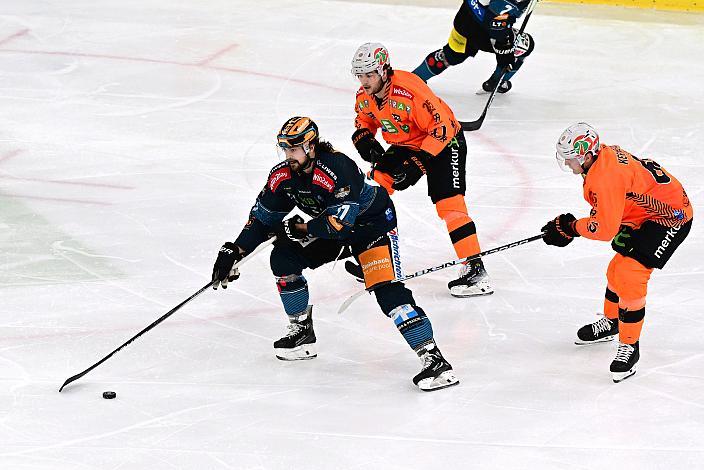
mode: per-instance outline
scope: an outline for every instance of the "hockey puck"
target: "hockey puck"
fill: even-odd
[[[116,398],[116,393],[112,391],[104,391],[102,395],[104,399],[112,399]]]

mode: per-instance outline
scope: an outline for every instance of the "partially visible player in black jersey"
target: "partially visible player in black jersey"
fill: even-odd
[[[414,300],[411,291],[400,282],[392,282],[402,276],[398,245],[396,214],[391,199],[383,188],[368,184],[363,173],[349,157],[337,151],[327,142],[320,140],[316,124],[308,117],[293,117],[286,122],[278,134],[278,146],[285,159],[270,171],[266,184],[258,196],[246,224],[235,241],[225,243],[220,250],[213,271],[214,288],[221,284],[223,288],[240,274],[232,270],[234,264],[253,250],[273,233],[277,236],[270,262],[284,308],[289,320],[288,333],[274,343],[276,356],[284,361],[316,358],[312,313],[304,269],[314,269],[339,258],[354,256],[362,267],[366,288],[376,287],[374,293],[383,313],[391,318],[411,348],[415,350],[423,364],[421,372],[414,377],[413,382],[424,391],[435,390],[459,383],[450,365],[444,358],[436,345],[430,320]],[[306,222],[298,215],[285,219],[295,207],[312,218]]]
[[[423,62],[413,72],[426,82],[431,78],[441,73],[449,67],[461,63],[469,57],[475,57],[479,50],[495,54],[497,65],[491,77],[481,85],[484,92],[491,92],[500,78],[502,70],[508,66],[509,70],[498,89],[500,93],[507,93],[512,87],[510,80],[522,66],[525,58],[534,50],[533,37],[526,33],[519,34],[513,27],[517,19],[523,14],[530,3],[530,0],[464,0],[455,17],[448,42],[443,48],[430,53]]]

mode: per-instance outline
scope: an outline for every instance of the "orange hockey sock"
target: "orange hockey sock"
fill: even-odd
[[[476,228],[474,223],[468,215],[463,195],[457,195],[452,197],[440,200],[436,204],[436,208],[438,215],[445,223],[452,243],[458,257],[461,258],[472,256],[480,252],[480,248],[476,232]]]
[[[645,312],[645,306],[637,310],[629,310],[622,308],[619,309],[619,338],[620,342],[628,344],[633,344],[639,340],[640,335],[643,324]]]
[[[603,311],[606,318],[611,320],[618,319],[619,313],[619,298],[617,294],[607,287],[606,289],[604,303],[604,309]]]

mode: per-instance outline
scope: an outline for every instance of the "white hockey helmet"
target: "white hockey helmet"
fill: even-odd
[[[390,65],[390,57],[386,47],[379,43],[365,43],[358,48],[353,57],[351,65],[351,72],[354,77],[359,75],[375,71],[382,75],[385,68]]]
[[[579,122],[568,127],[560,136],[556,144],[556,158],[560,168],[566,171],[572,171],[566,164],[566,160],[577,160],[581,166],[584,163],[586,156],[590,154],[595,157],[598,153],[600,149],[600,143],[599,136],[595,129],[588,124],[583,122]]]

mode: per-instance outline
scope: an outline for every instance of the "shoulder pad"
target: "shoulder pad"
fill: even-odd
[[[360,86],[357,92],[356,91],[356,96],[359,97],[361,95],[365,94],[365,93],[364,89]]]
[[[277,188],[282,182],[287,180],[292,177],[291,170],[287,162],[282,162],[278,164],[271,170],[267,183],[268,188],[273,192],[276,192]]]

